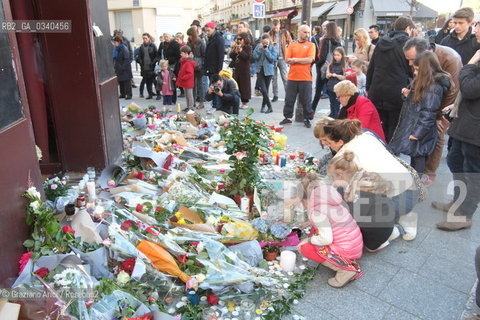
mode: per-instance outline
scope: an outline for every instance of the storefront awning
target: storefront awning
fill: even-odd
[[[342,19],[346,19],[348,15],[347,13],[347,9],[349,5],[349,1],[350,3],[350,6],[354,7],[358,2],[360,0],[349,0],[351,1],[343,0],[345,1],[339,1],[333,8],[327,16],[327,19],[330,20]],[[387,2],[390,3],[390,1]]]
[[[321,16],[327,12],[332,8],[334,7],[335,3],[336,2],[328,2],[330,3],[325,3],[319,7],[316,7],[312,8],[311,15],[311,20],[314,21],[318,20],[320,16]],[[299,11],[299,13],[293,20],[292,18],[292,23],[300,23],[301,19],[301,14]]]
[[[276,13],[271,16],[271,18],[277,18],[289,16],[287,15],[289,14],[294,10],[284,10],[286,11],[281,11]]]
[[[397,16],[408,15],[410,12],[410,7],[405,1],[399,0],[392,0],[388,1],[380,0],[372,0],[372,4],[374,9],[375,16]]]

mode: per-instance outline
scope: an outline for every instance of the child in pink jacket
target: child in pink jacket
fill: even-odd
[[[337,272],[335,277],[329,279],[328,284],[333,287],[338,288],[342,287],[352,280],[360,278],[362,275],[359,264],[355,261],[362,256],[363,241],[361,232],[357,224],[349,212],[342,204],[342,196],[331,186],[323,185],[313,190],[310,198],[308,211],[309,223],[312,228],[309,237],[301,242],[298,246],[299,252],[305,257],[315,261]]]

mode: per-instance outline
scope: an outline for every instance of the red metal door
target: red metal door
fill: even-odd
[[[39,187],[40,175],[39,164],[35,149],[35,143],[23,78],[17,45],[14,32],[0,33],[0,164],[0,250],[3,264],[0,270],[0,283],[4,283],[7,278],[16,276],[18,269],[18,259],[24,251],[22,244],[28,234],[28,229],[25,224],[25,202],[20,195],[27,189],[29,180]],[[0,0],[0,20],[7,21],[12,19],[10,7],[7,0]]]

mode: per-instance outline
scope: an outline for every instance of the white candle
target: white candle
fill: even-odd
[[[89,201],[90,202],[94,202],[96,197],[95,184],[95,182],[94,181],[90,181],[86,183],[88,193]]]
[[[296,255],[295,253],[291,251],[286,250],[281,252],[280,261],[280,265],[283,271],[286,272],[291,272],[294,270],[296,261]]]
[[[240,208],[242,212],[248,213],[250,208],[250,200],[247,196],[241,198],[241,204]]]

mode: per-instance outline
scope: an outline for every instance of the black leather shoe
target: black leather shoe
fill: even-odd
[[[125,95],[121,95],[120,94],[119,99],[121,99],[125,98]]]
[[[272,100],[270,101],[272,102],[274,102],[278,101],[278,96],[274,96]]]
[[[309,120],[307,118],[305,121],[304,119],[304,124],[306,128],[311,128],[311,124]]]
[[[125,100],[129,100],[133,97],[130,96],[127,96],[126,95]]]
[[[262,106],[260,111],[261,113],[265,113],[265,106]]]
[[[156,100],[160,100],[161,98],[161,96],[159,95],[157,95]]]
[[[269,107],[265,112],[266,114],[270,113],[274,112],[273,111],[272,107]]]
[[[152,95],[148,95],[145,99],[152,99]]]
[[[291,124],[292,122],[293,121],[287,118],[284,119],[278,124],[282,125],[287,124]]]

